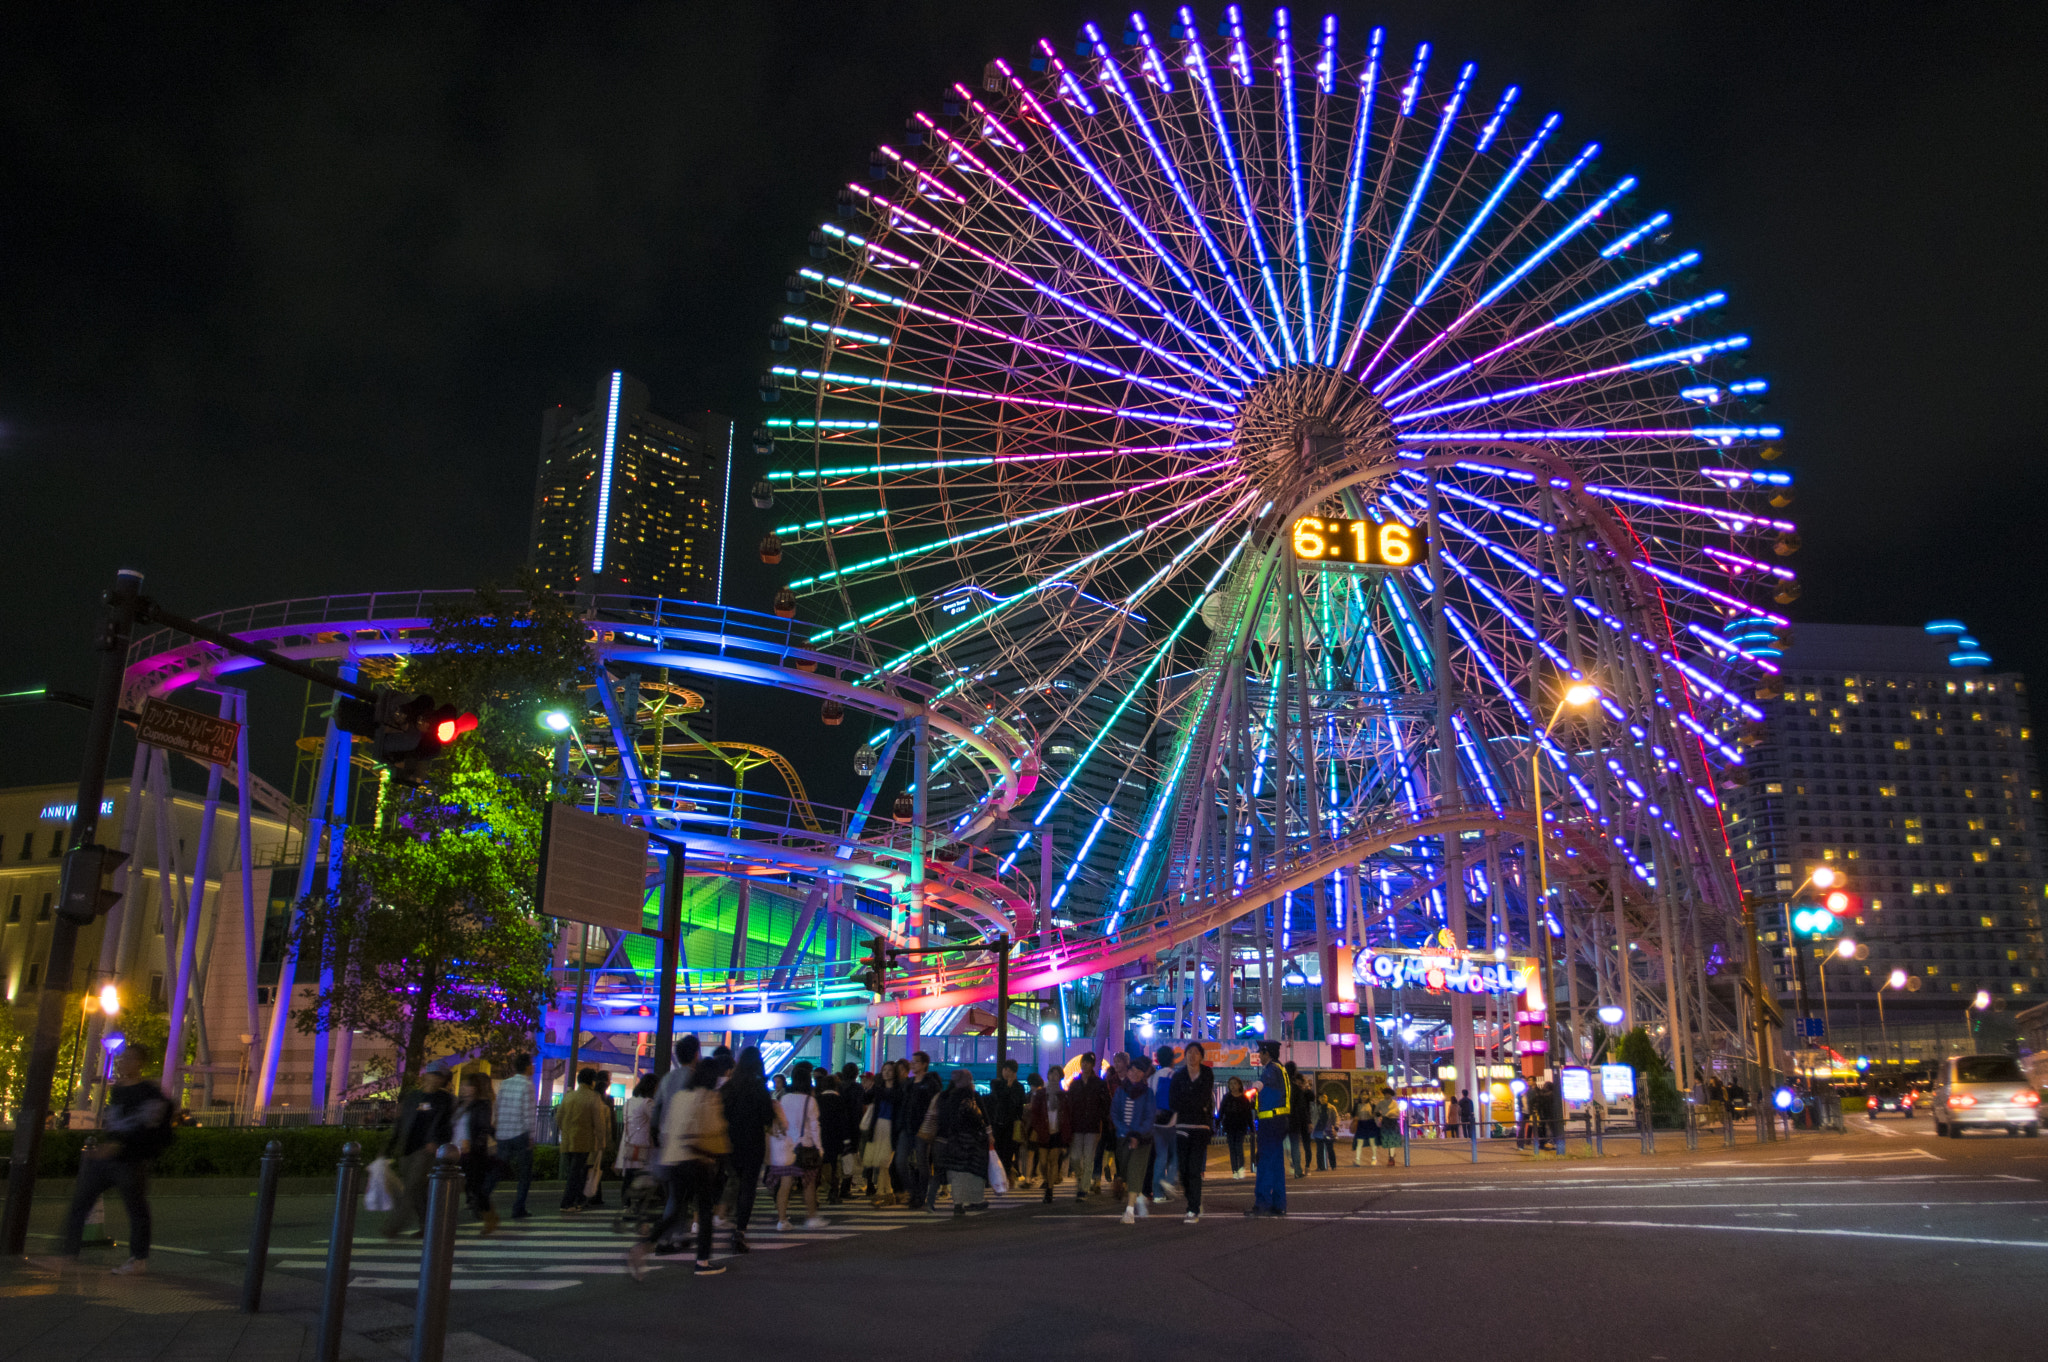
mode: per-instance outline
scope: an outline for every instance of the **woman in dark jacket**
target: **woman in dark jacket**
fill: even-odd
[[[839,1204],[852,1183],[842,1161],[853,1152],[857,1133],[856,1100],[841,1091],[839,1080],[829,1071],[820,1071],[816,1080],[816,1097],[819,1120],[823,1165],[821,1171],[829,1203]]]
[[[1253,1123],[1254,1109],[1251,1101],[1245,1094],[1242,1079],[1232,1076],[1227,1083],[1226,1094],[1221,1102],[1220,1118],[1227,1141],[1233,1179],[1242,1180],[1245,1175],[1245,1138]]]
[[[759,1194],[769,1132],[783,1123],[781,1112],[769,1095],[760,1048],[749,1045],[741,1051],[732,1075],[718,1091],[731,1140],[730,1166],[732,1203],[730,1217],[733,1227],[733,1252],[749,1252],[744,1236]]]
[[[952,1195],[954,1217],[988,1209],[986,1198],[988,1162],[991,1145],[989,1124],[970,1070],[955,1070],[950,1084],[937,1098],[938,1109],[934,1156],[936,1168],[948,1177]]]

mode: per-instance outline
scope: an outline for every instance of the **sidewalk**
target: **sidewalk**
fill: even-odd
[[[239,1313],[240,1276],[226,1266],[155,1253],[148,1274],[134,1277],[112,1276],[107,1269],[126,1254],[88,1252],[79,1260],[34,1256],[27,1259],[0,1259],[0,1362],[238,1362],[312,1362],[317,1352],[320,1285],[273,1272],[266,1281],[261,1314]],[[378,1362],[410,1356],[413,1306],[351,1292],[342,1342],[342,1358]],[[446,1339],[446,1362],[531,1362],[525,1355],[472,1333],[451,1331]]]

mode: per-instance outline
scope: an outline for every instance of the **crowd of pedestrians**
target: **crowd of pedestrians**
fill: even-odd
[[[1186,1224],[1200,1223],[1210,1145],[1221,1134],[1232,1179],[1255,1178],[1253,1216],[1286,1214],[1286,1181],[1337,1167],[1337,1145],[1348,1117],[1355,1166],[1401,1145],[1399,1109],[1385,1090],[1358,1097],[1347,1112],[1267,1042],[1251,1082],[1233,1075],[1220,1089],[1201,1042],[1139,1055],[1081,1056],[1068,1070],[1024,1074],[1007,1058],[984,1094],[964,1067],[942,1078],[923,1051],[865,1073],[849,1062],[836,1073],[803,1062],[770,1080],[758,1047],[702,1049],[696,1036],[684,1036],[665,1075],[643,1075],[618,1110],[604,1093],[609,1075],[584,1068],[555,1112],[565,1216],[601,1208],[607,1171],[618,1176],[620,1205],[652,1226],[628,1253],[628,1268],[637,1279],[655,1254],[691,1253],[702,1276],[727,1270],[713,1249],[723,1231],[731,1254],[745,1254],[759,1199],[769,1193],[777,1231],[826,1228],[823,1208],[854,1202],[966,1217],[988,1209],[990,1183],[1037,1192],[1048,1204],[1070,1176],[1077,1202],[1107,1193],[1127,1225],[1178,1199]],[[501,1083],[471,1072],[451,1094],[447,1069],[433,1066],[401,1097],[384,1152],[398,1184],[386,1234],[421,1234],[434,1151],[448,1141],[460,1150],[467,1203],[486,1236],[501,1225],[492,1200],[500,1181],[515,1180],[511,1219],[527,1219],[536,1126],[531,1059],[519,1055]]]

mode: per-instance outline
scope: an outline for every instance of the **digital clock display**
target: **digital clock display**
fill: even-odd
[[[1294,522],[1291,533],[1292,551],[1301,563],[1405,569],[1414,565],[1427,544],[1425,533],[1395,519],[1381,524],[1370,520],[1334,519],[1307,515]]]

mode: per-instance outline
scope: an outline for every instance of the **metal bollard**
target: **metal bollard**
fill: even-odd
[[[1724,1108],[1724,1146],[1733,1148],[1736,1142],[1732,1102]]]
[[[1408,1121],[1406,1113],[1401,1113],[1398,1118],[1399,1125],[1402,1141],[1402,1162],[1404,1168],[1411,1166],[1411,1160]]]
[[[1689,1099],[1686,1108],[1685,1146],[1688,1151],[1697,1151],[1699,1144],[1696,1107]]]
[[[1595,1111],[1592,1123],[1591,1141],[1594,1153],[1599,1157],[1604,1158],[1604,1136],[1605,1110],[1604,1105]]]
[[[443,1143],[436,1152],[428,1190],[428,1213],[422,1242],[411,1362],[442,1362],[446,1339],[447,1315],[461,1179],[457,1146]]]
[[[1480,1125],[1476,1118],[1473,1122],[1469,1123],[1471,1140],[1471,1162],[1475,1165],[1479,1163]]]
[[[337,1168],[336,1197],[331,1226],[319,1330],[317,1362],[340,1362],[344,1314],[357,1209],[362,1189],[361,1145],[352,1141],[344,1144]]]
[[[1647,1110],[1640,1104],[1637,1113],[1640,1152],[1646,1155],[1654,1153],[1654,1139],[1651,1121]]]
[[[253,1227],[240,1307],[242,1313],[255,1313],[259,1310],[266,1269],[279,1175],[284,1148],[279,1140],[267,1141],[261,1161],[255,1223]]]

